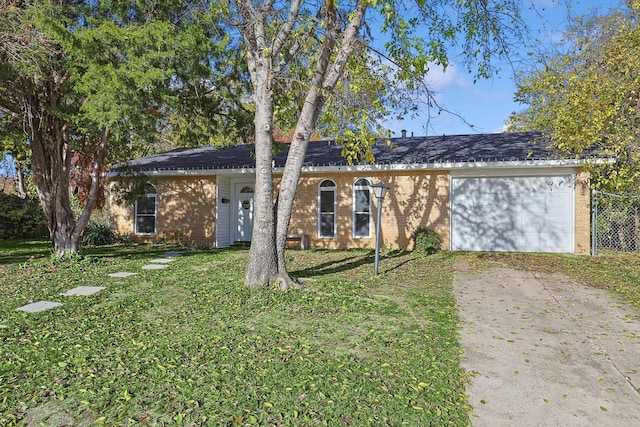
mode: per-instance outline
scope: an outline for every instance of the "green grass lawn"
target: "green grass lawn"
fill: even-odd
[[[63,261],[51,258],[48,242],[0,242],[0,425],[208,425],[274,425],[281,426],[350,425],[405,425],[414,426],[467,425],[469,407],[464,394],[465,375],[460,366],[459,321],[452,289],[455,262],[462,257],[476,268],[500,264],[547,273],[561,273],[588,285],[610,289],[640,309],[640,254],[605,254],[598,257],[531,254],[485,254],[441,253],[427,257],[416,253],[391,253],[381,259],[380,276],[373,276],[373,254],[369,251],[289,251],[288,258],[292,276],[303,279],[310,292],[283,292],[273,289],[248,289],[241,284],[248,251],[240,248],[200,251],[187,250],[163,271],[144,271],[141,267],[170,248],[146,246],[118,246],[89,249],[83,260]],[[39,299],[63,302],[63,307],[33,315],[15,311],[20,306]],[[101,293],[87,297],[61,297],[62,292],[81,285],[107,287]],[[109,272],[128,271],[140,273],[125,279],[108,278]]]
[[[381,260],[380,276],[373,276],[373,254],[369,251],[290,251],[288,255],[291,275],[306,279],[307,293],[245,288],[242,284],[247,249],[188,251],[162,271],[143,271],[141,266],[168,249],[150,246],[91,249],[83,260],[55,261],[49,256],[46,242],[0,244],[0,425],[139,425],[387,425],[468,425],[468,406],[464,394],[464,376],[459,363],[458,317],[452,291],[453,257],[446,253],[425,257],[415,253],[392,253]],[[63,306],[49,311],[30,314],[16,311],[16,307],[42,299],[63,302]],[[87,297],[59,297],[60,292],[82,286],[107,286],[101,293]],[[115,271],[132,271],[140,274],[122,280],[106,277]]]

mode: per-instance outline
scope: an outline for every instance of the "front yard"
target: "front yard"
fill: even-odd
[[[458,320],[452,292],[452,257],[447,254],[425,257],[410,253],[397,253],[381,260],[381,275],[373,277],[373,254],[368,251],[290,251],[290,270],[294,276],[307,278],[308,293],[247,289],[242,285],[243,269],[248,253],[244,248],[193,252],[187,250],[163,271],[144,271],[141,267],[168,249],[149,247],[114,247],[91,250],[85,260],[55,262],[36,244],[20,250],[6,250],[0,256],[0,352],[0,424],[91,425],[97,424],[208,425],[463,425],[468,423],[463,374],[459,365]],[[61,301],[64,306],[40,313],[16,312],[17,307],[37,300]],[[58,295],[76,286],[106,286],[96,295],[65,297]],[[107,275],[119,271],[138,272],[135,276],[117,279]]]
[[[640,254],[618,254],[587,257],[545,255],[441,253],[429,256],[405,252],[390,253],[381,259],[380,276],[373,276],[373,254],[369,251],[292,251],[288,253],[291,275],[304,279],[310,293],[244,288],[242,278],[248,250],[237,248],[201,251],[186,250],[163,270],[142,270],[142,266],[171,248],[119,246],[91,249],[83,260],[57,261],[49,257],[47,243],[10,243],[0,247],[0,425],[187,425],[467,425],[469,407],[464,394],[465,378],[460,366],[459,321],[452,288],[455,261],[464,256],[476,269],[497,261],[521,268],[564,273],[586,284],[610,287],[639,308]],[[39,300],[60,301],[64,306],[38,313],[22,313],[15,308]],[[91,296],[62,296],[58,295],[76,286],[105,286],[104,291]],[[139,273],[127,278],[107,277],[118,270]]]

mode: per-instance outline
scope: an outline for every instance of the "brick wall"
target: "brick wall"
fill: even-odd
[[[583,169],[576,171],[575,194],[575,254],[589,254],[591,247],[590,241],[591,233],[591,198],[589,173]]]
[[[124,206],[111,203],[110,213],[119,234],[129,236],[131,240],[142,242],[155,242],[159,241],[176,242],[187,244],[215,245],[215,216],[216,182],[215,176],[205,177],[185,177],[160,177],[156,179],[157,204],[156,235],[135,235],[134,218],[134,206]]]
[[[381,227],[381,245],[395,249],[412,247],[411,235],[417,228],[426,227],[435,229],[441,237],[443,248],[449,248],[449,182],[448,173],[416,171],[409,176],[405,172],[396,171],[392,172],[373,172],[359,173],[355,172],[305,173],[300,181],[294,205],[294,210],[289,232],[293,234],[307,234],[311,247],[343,248],[352,247],[375,247],[375,224],[377,212],[377,200],[372,193],[371,237],[357,238],[353,236],[353,185],[358,178],[366,178],[373,184],[381,180],[391,187],[383,201]],[[318,234],[318,195],[319,183],[326,179],[334,180],[337,188],[337,232],[335,238],[321,238]]]
[[[355,181],[360,178],[368,179],[372,183],[382,181],[391,187],[382,204],[382,245],[393,249],[412,248],[411,236],[416,229],[424,227],[433,229],[440,235],[444,250],[450,247],[450,183],[448,171],[417,171],[361,172],[337,171],[322,173],[304,173],[298,187],[289,234],[306,234],[311,247],[342,248],[361,247],[373,248],[375,244],[375,225],[377,209],[377,201],[372,193],[371,237],[359,238],[353,237],[353,194]],[[134,206],[119,206],[112,203],[110,208],[111,214],[120,234],[131,236],[134,241],[153,242],[163,239],[169,242],[176,241],[184,243],[215,245],[215,221],[216,177],[161,177],[157,179],[158,209],[156,236],[134,236]],[[590,252],[590,204],[589,173],[580,169],[576,175],[575,200],[575,252],[582,254]],[[318,234],[318,192],[320,182],[326,179],[334,181],[337,188],[337,232],[335,238],[321,238]],[[276,187],[280,178],[275,177]]]

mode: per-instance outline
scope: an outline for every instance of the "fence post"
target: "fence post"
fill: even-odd
[[[592,245],[591,252],[592,256],[597,255],[597,223],[598,213],[597,196],[597,192],[594,188],[592,191],[592,216],[591,220],[592,226]]]

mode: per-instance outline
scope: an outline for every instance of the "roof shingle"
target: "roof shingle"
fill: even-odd
[[[376,165],[412,164],[423,165],[442,163],[493,162],[565,159],[574,158],[562,153],[550,146],[551,142],[547,139],[542,138],[540,132],[521,132],[519,133],[507,133],[391,138],[391,148],[386,144],[385,140],[379,140],[372,148]],[[231,148],[203,147],[178,149],[133,160],[128,163],[129,169],[140,172],[159,171],[184,171],[255,168],[253,145],[239,145]],[[341,154],[342,147],[330,141],[309,142],[304,163],[304,167],[347,166],[348,162]],[[274,155],[275,167],[284,167],[289,146],[283,143],[281,152]]]

